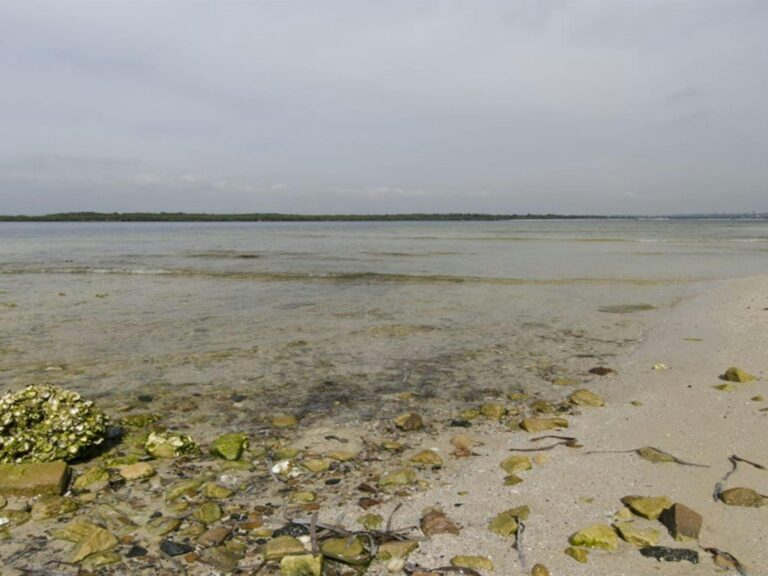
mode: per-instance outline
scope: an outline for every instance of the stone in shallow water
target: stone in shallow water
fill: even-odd
[[[194,547],[188,544],[176,542],[169,539],[165,539],[160,544],[160,550],[167,555],[173,557],[182,555],[194,551]]]
[[[202,490],[203,495],[207,498],[216,499],[224,499],[228,498],[234,494],[233,490],[219,484],[210,482],[203,485]]]
[[[385,542],[379,545],[377,551],[377,557],[382,560],[388,560],[392,558],[406,558],[419,547],[419,542],[412,540],[404,540],[402,541],[393,541]]]
[[[680,503],[676,503],[671,507],[667,509],[660,515],[659,520],[668,529],[671,536],[678,541],[694,540],[698,539],[703,523],[703,518],[700,514],[688,507]]]
[[[367,530],[378,530],[383,524],[383,518],[381,515],[374,513],[367,513],[357,518],[357,522],[363,526]]]
[[[75,511],[79,506],[73,499],[65,497],[52,495],[43,495],[33,505],[31,510],[32,518],[36,520],[40,520],[52,518]]]
[[[271,423],[273,427],[282,429],[289,428],[295,428],[298,424],[298,420],[295,416],[287,414],[277,414],[271,418]]]
[[[443,461],[439,454],[436,451],[427,449],[429,450],[423,450],[411,456],[410,461],[415,464],[436,467],[440,467],[443,465]]]
[[[70,468],[64,461],[46,463],[16,464],[0,464],[0,494],[15,496],[34,496],[42,494],[62,495],[66,490],[70,476]]]
[[[193,514],[194,518],[204,525],[206,525],[214,523],[221,519],[223,513],[221,507],[216,502],[208,501],[210,502],[205,502],[198,507]]]
[[[134,464],[124,465],[117,468],[121,476],[127,480],[137,480],[152,477],[155,473],[154,467],[150,464],[146,462],[138,462]]]
[[[507,414],[507,409],[503,406],[499,404],[489,403],[485,403],[480,408],[480,413],[487,418],[499,420],[503,418]]]
[[[229,573],[235,571],[238,567],[240,557],[234,552],[223,546],[219,547],[207,548],[200,552],[200,561],[215,568],[219,572]]]
[[[310,554],[303,554],[299,555],[294,555],[284,556],[280,562],[280,570],[282,576],[320,576],[322,571],[323,559],[321,555],[314,556]]]
[[[494,570],[494,566],[490,558],[481,556],[458,555],[451,558],[450,562],[451,566],[458,568],[467,568],[482,572],[489,572]]]
[[[18,526],[27,522],[31,518],[31,514],[25,510],[3,509],[5,510],[0,511],[0,526]]]
[[[632,512],[644,518],[651,520],[657,520],[663,511],[671,507],[673,503],[670,499],[664,496],[655,497],[625,496],[621,501],[632,510]]]
[[[302,543],[296,538],[292,536],[284,535],[270,539],[266,544],[264,550],[264,558],[269,561],[280,560],[284,557],[290,555],[304,554],[306,551]]]
[[[203,483],[201,480],[195,479],[190,479],[188,480],[181,480],[169,486],[165,493],[165,497],[168,502],[173,501],[183,496],[192,496],[199,490]]]
[[[146,526],[147,531],[158,536],[164,536],[172,532],[174,532],[181,526],[181,520],[173,517],[158,517],[150,520]]]
[[[116,537],[105,529],[93,524],[87,523],[83,523],[83,535],[71,552],[69,562],[74,563],[79,562],[94,554],[108,551],[114,548],[118,545],[118,541]]]
[[[645,557],[654,558],[659,561],[675,562],[686,561],[695,564],[699,564],[699,555],[697,551],[689,549],[680,549],[657,546],[651,546],[640,549],[640,553]]]
[[[756,491],[750,488],[742,487],[736,487],[724,491],[721,493],[720,498],[724,503],[731,506],[754,507],[762,507],[765,503],[765,499]]]
[[[727,369],[725,373],[722,375],[722,379],[731,382],[741,383],[745,383],[753,381],[757,379],[755,376],[739,368],[734,366]]]
[[[244,450],[248,447],[248,438],[245,434],[239,433],[227,433],[214,440],[211,447],[211,454],[229,461],[234,461],[240,459]]]
[[[412,484],[416,482],[416,476],[415,471],[411,468],[406,467],[397,469],[384,473],[379,479],[378,483],[380,487],[397,486],[403,486]]]
[[[168,432],[151,432],[144,446],[146,452],[156,458],[172,458],[185,455],[193,455],[198,453],[199,449],[196,443],[187,435]]]
[[[615,551],[618,547],[619,541],[616,533],[611,526],[599,524],[595,524],[575,533],[570,537],[569,542],[575,546],[583,546],[591,548],[598,548],[610,551]]]
[[[569,547],[564,550],[565,554],[571,557],[578,562],[583,563],[587,563],[588,561],[589,550],[584,548]]]
[[[420,528],[424,535],[428,537],[438,534],[449,534],[458,535],[460,532],[460,527],[454,522],[440,509],[430,509],[422,517],[420,521]]]
[[[321,551],[324,556],[349,564],[362,565],[368,563],[370,557],[365,549],[363,539],[358,536],[353,537],[342,537],[329,539],[323,542],[321,546]]]
[[[413,431],[422,429],[424,426],[423,418],[418,414],[412,412],[410,413],[402,414],[394,419],[395,426],[404,431]]]

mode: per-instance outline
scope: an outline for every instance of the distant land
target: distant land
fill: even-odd
[[[367,222],[390,221],[474,221],[533,220],[627,219],[768,219],[768,213],[718,214],[695,214],[645,217],[641,216],[617,215],[610,216],[604,215],[520,214],[454,213],[361,214],[329,214],[325,215],[270,213],[240,213],[232,214],[165,212],[131,212],[127,213],[83,212],[68,212],[43,215],[0,215],[0,222]]]

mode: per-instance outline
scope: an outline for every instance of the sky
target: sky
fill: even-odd
[[[761,0],[681,0],[335,1],[78,1],[0,0],[0,214],[35,214],[69,211],[293,212],[297,213],[470,212],[512,213],[647,214],[768,211],[768,2]]]

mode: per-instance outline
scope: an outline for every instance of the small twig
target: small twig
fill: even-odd
[[[669,453],[654,447],[642,447],[637,449],[619,450],[609,450],[589,451],[584,453],[588,455],[599,454],[614,454],[633,453],[640,454],[640,451],[644,449],[651,448],[657,452],[670,458],[674,463],[685,466],[708,468],[711,466],[707,465],[694,463],[683,460]]]
[[[397,504],[390,514],[387,521],[385,529],[387,533],[391,532],[392,528],[391,527],[394,516],[401,507],[402,507],[403,503],[402,502]]]
[[[516,537],[514,547],[518,555],[523,572],[527,572],[526,563],[527,565],[526,559],[524,555],[522,544],[522,539],[523,533],[525,529],[525,525],[519,517],[517,520],[518,524],[516,533]]]

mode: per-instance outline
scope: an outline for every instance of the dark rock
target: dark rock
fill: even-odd
[[[682,504],[676,503],[671,507],[663,511],[658,520],[669,530],[672,537],[679,541],[698,539],[701,529],[703,521],[703,517],[698,513],[690,508]]]
[[[675,562],[686,561],[695,564],[699,564],[699,555],[697,551],[690,549],[679,549],[660,546],[651,546],[640,549],[640,553],[645,557],[654,558],[659,561]]]
[[[327,479],[325,482],[326,485],[336,485],[340,483],[342,479],[338,478],[330,478],[332,479]]]
[[[468,428],[472,426],[471,422],[465,419],[454,419],[450,421],[449,426],[452,427]]]
[[[275,538],[281,536],[288,536],[297,537],[307,535],[310,533],[308,527],[300,524],[288,524],[278,529],[273,532],[272,537]]]
[[[598,376],[603,376],[614,373],[616,371],[608,367],[602,366],[592,367],[588,372],[591,374],[600,375]]]
[[[243,401],[247,399],[246,395],[234,393],[235,394],[232,394],[230,398],[232,402],[237,403],[243,402]]]
[[[154,400],[154,396],[147,394],[142,394],[137,397],[137,399],[141,402],[148,403],[153,401]]]
[[[190,552],[194,551],[194,547],[188,544],[175,542],[171,540],[167,539],[161,542],[160,546],[160,550],[169,556],[173,557],[186,554]]]
[[[134,545],[126,552],[125,557],[127,558],[131,558],[144,556],[148,554],[148,549],[138,545]]]

